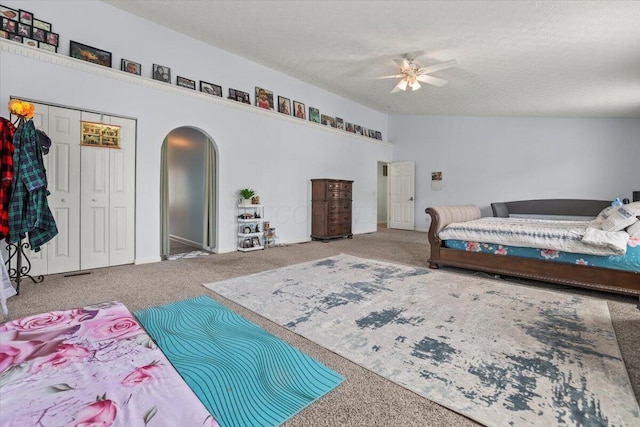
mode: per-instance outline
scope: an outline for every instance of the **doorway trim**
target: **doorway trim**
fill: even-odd
[[[179,126],[167,133],[162,143],[161,149],[160,182],[160,255],[163,260],[169,253],[169,180],[168,155],[168,136],[172,131],[182,128],[189,128],[198,131],[206,138],[205,147],[205,211],[203,216],[204,226],[203,245],[204,249],[214,253],[218,253],[218,215],[219,151],[214,139],[204,130],[195,126]]]

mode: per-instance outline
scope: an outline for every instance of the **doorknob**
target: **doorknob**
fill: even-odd
[[[97,199],[93,198],[92,200],[93,202],[97,202]]]
[[[409,199],[409,201],[413,201],[414,199],[414,198],[412,195]]]
[[[67,199],[63,198],[62,197],[61,202],[65,203],[63,202],[66,202],[66,200]]]

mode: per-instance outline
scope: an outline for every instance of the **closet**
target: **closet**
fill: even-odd
[[[51,274],[133,263],[135,234],[134,222],[135,216],[135,150],[136,124],[135,120],[34,103],[35,107],[34,121],[35,127],[46,132],[52,141],[50,151],[44,158],[50,194],[48,198],[50,208],[55,218],[59,233],[54,239],[42,247],[40,252],[29,252],[28,256],[32,265],[30,275]],[[86,121],[120,126],[120,148],[108,148],[81,145],[81,121]]]

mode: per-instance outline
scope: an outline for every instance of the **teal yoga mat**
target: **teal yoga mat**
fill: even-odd
[[[343,381],[343,377],[315,360],[206,296],[202,296],[135,312],[135,316],[206,407],[222,427],[269,426],[279,425],[334,388]]]

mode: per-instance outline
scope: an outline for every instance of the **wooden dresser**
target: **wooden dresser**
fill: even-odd
[[[353,236],[351,229],[352,221],[352,185],[353,181],[330,179],[312,179],[312,225],[311,238],[314,240],[321,240],[326,241],[330,239],[345,238],[343,237],[352,238]]]

